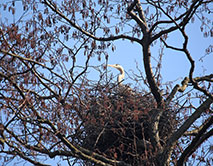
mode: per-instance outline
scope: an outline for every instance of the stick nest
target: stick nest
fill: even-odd
[[[112,86],[107,88],[100,87],[96,87],[89,90],[89,95],[85,96],[84,103],[87,102],[87,111],[84,111],[81,115],[84,122],[82,136],[82,145],[83,147],[96,152],[112,159],[121,160],[132,165],[151,165],[151,161],[154,160],[155,152],[155,148],[152,141],[153,137],[152,133],[153,117],[161,111],[163,111],[158,124],[160,143],[163,146],[174,129],[176,125],[176,118],[173,110],[168,108],[165,110],[156,109],[156,102],[150,93],[135,91],[132,90],[128,87],[124,86],[114,87]]]

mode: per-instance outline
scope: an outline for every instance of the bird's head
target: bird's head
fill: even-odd
[[[122,73],[124,73],[124,70],[122,66],[118,64],[110,65],[109,63],[107,66],[115,68],[118,70]]]

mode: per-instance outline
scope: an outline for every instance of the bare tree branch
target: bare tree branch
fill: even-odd
[[[138,0],[134,0],[132,3],[127,9],[128,14],[137,22],[141,29],[144,35],[146,34],[148,29],[144,14],[142,8],[140,4],[140,1]],[[133,12],[133,8],[136,7],[139,13],[140,17],[140,18]]]
[[[196,110],[184,123],[175,133],[173,133],[171,137],[168,141],[166,146],[164,146],[168,148],[167,149],[175,144],[176,140],[182,136],[191,125],[192,124],[197,120],[204,111],[206,111],[213,102],[213,100],[209,98],[199,106]]]
[[[181,81],[182,86],[181,86],[177,84],[172,90],[172,91],[166,99],[166,104],[168,105],[174,97],[177,92],[179,91],[180,92],[184,92],[187,87],[189,82],[189,78],[187,77],[186,76],[182,82]]]
[[[206,121],[205,119],[205,122],[198,128],[194,129],[190,131],[186,131],[184,134],[184,136],[197,136],[198,134],[204,126],[208,123],[211,118],[210,116]]]
[[[186,14],[184,14],[185,16],[180,23],[165,30],[160,31],[160,32],[152,37],[152,41],[153,41],[159,38],[163,35],[168,33],[172,33],[171,32],[176,30],[183,26],[184,27],[188,22],[191,18],[197,9],[202,3],[202,1],[196,0],[191,4],[191,5]],[[171,17],[167,14],[166,13],[162,8],[160,8],[164,13],[165,14],[170,17],[171,20]],[[174,19],[172,19],[172,22],[175,23]]]
[[[206,124],[204,124],[202,128],[198,133],[194,139],[193,139],[191,143],[184,151],[180,157],[177,163],[178,166],[184,165],[183,164],[188,158],[197,148],[198,147],[207,139],[211,136],[213,135],[213,129],[212,129],[208,132],[205,134],[204,134],[207,130],[213,123],[213,117],[211,117]]]
[[[124,34],[116,36],[111,36],[106,38],[102,37],[97,37],[90,33],[84,30],[69,19],[61,12],[60,11],[50,0],[44,0],[43,3],[49,7],[56,13],[68,22],[70,25],[78,30],[89,37],[90,37],[95,40],[100,41],[112,41],[120,39],[127,39],[131,41],[134,41],[139,43],[140,41],[139,39],[132,37],[124,35]]]

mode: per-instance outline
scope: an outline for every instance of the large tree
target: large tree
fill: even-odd
[[[1,1],[0,52],[0,111],[1,115],[0,124],[0,154],[3,165],[7,165],[11,160],[18,159],[36,165],[47,165],[50,158],[60,157],[69,165],[165,165],[182,165],[187,162],[204,163],[211,165],[212,144],[206,141],[213,135],[212,125],[213,121],[211,105],[213,101],[212,88],[213,74],[194,76],[196,68],[194,56],[188,46],[190,37],[187,33],[187,25],[193,25],[194,20],[198,22],[204,37],[212,37],[210,0],[114,0],[29,0]],[[144,68],[139,70],[144,70],[145,74],[131,76],[133,84],[131,88],[120,83],[112,83],[106,71],[110,51],[116,51],[115,41],[123,42],[125,40],[141,46],[141,58],[136,61],[143,61]],[[190,69],[180,85],[172,83],[165,85],[162,79],[161,72],[163,53],[167,48],[184,55],[190,64]],[[178,46],[170,44],[168,38],[175,34],[179,37]],[[94,81],[89,76],[90,69],[100,74]],[[211,55],[211,44],[206,50],[205,56],[199,55],[202,60]],[[152,55],[151,48],[160,47],[162,52],[158,55]],[[134,86],[134,81],[145,85],[143,89]],[[91,59],[98,58],[100,63],[91,64]],[[151,64],[151,58],[156,59],[158,63]],[[99,65],[104,58],[105,65]],[[198,104],[193,105],[192,101]]]

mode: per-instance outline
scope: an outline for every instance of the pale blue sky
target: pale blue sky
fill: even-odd
[[[196,71],[194,76],[202,76],[204,67],[206,69],[205,74],[213,73],[213,58],[212,54],[206,56],[202,61],[204,62],[198,61],[201,57],[205,55],[205,50],[210,44],[213,45],[213,41],[211,37],[203,38],[203,34],[200,31],[200,22],[196,19],[195,23],[187,25],[187,30],[189,38],[189,43],[188,48],[190,52],[192,57],[196,60]],[[109,64],[113,64],[117,63],[122,65],[125,69],[130,75],[132,70],[137,73],[135,60],[138,62],[139,68],[143,71],[142,49],[140,45],[136,43],[132,43],[126,40],[125,41],[119,40],[113,43],[117,46],[115,52],[109,51]],[[185,76],[188,76],[190,66],[189,62],[184,54],[179,52],[170,50],[165,48],[163,59],[162,74],[163,79],[163,83],[170,81],[178,80],[174,83],[180,83]],[[172,33],[168,40],[168,43],[174,45],[178,46],[182,46],[182,44],[180,45],[182,38],[180,37],[180,33]],[[100,65],[106,62],[103,57],[101,62],[97,60],[97,56],[90,60],[90,65],[94,66],[95,65]],[[158,42],[151,50],[153,55],[156,59],[158,57],[160,46]],[[91,71],[89,75],[90,79],[98,79],[98,73],[91,68]],[[5,17],[5,13],[4,13],[0,7],[0,22]],[[118,72],[117,70],[110,68],[109,71],[116,75]],[[134,83],[130,79],[126,79],[124,83]],[[79,56],[77,60],[83,62],[85,59]],[[10,19],[14,17],[7,15],[6,17]],[[55,162],[51,162],[52,165],[57,165]],[[154,62],[153,58],[151,62]]]

